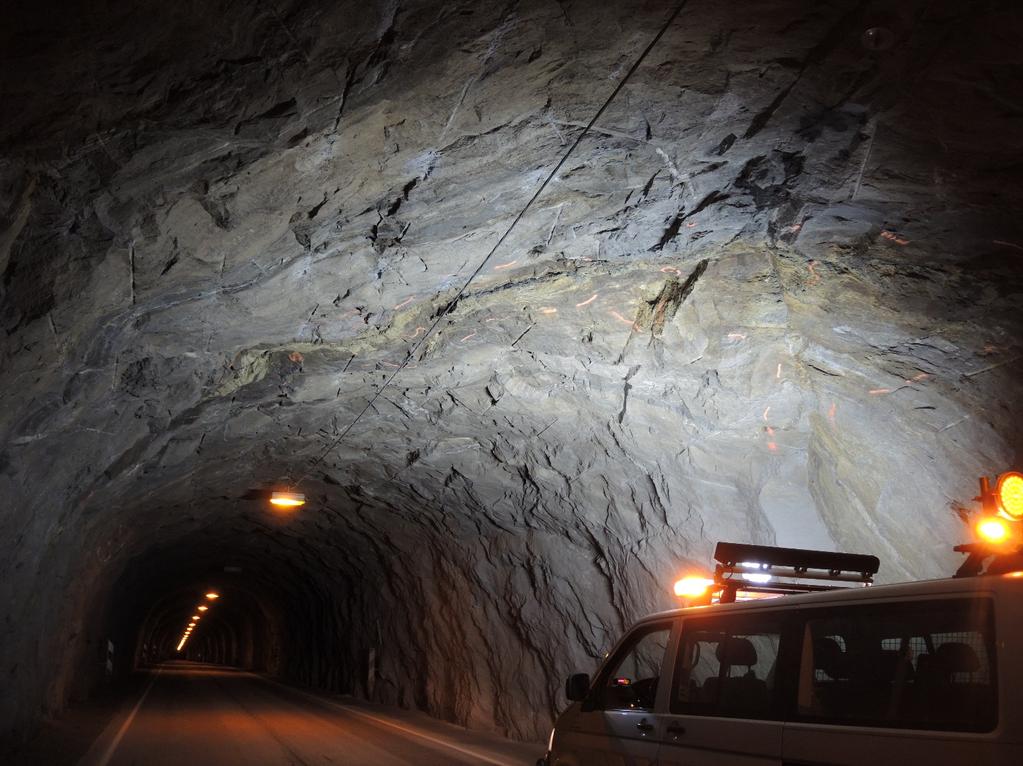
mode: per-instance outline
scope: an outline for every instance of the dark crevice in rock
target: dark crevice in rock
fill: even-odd
[[[853,20],[863,14],[863,9],[867,6],[867,2],[861,2],[853,7],[832,26],[821,41],[811,48],[801,62],[797,73],[791,82],[779,91],[768,105],[754,116],[743,136],[747,140],[751,139],[763,129],[780,106],[800,81],[809,67],[820,64],[849,38],[850,30],[857,28]]]
[[[632,365],[624,378],[623,388],[622,406],[618,414],[617,420],[619,424],[623,423],[626,415],[629,393],[632,387],[629,382],[641,368],[641,365]]]
[[[705,259],[699,262],[684,282],[680,283],[676,278],[666,280],[658,294],[654,299],[646,301],[637,314],[634,326],[637,330],[650,330],[653,337],[661,336],[667,323],[673,320],[679,308],[693,290],[697,282],[707,269],[709,261]]]
[[[649,249],[653,252],[660,251],[669,243],[676,238],[684,222],[714,204],[728,199],[730,195],[716,190],[706,195],[691,211],[680,210],[665,229],[657,243]]]

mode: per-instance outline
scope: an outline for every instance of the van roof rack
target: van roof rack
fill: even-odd
[[[721,592],[719,603],[734,603],[738,591],[763,594],[790,594],[823,591],[855,586],[866,587],[871,585],[881,563],[876,556],[734,543],[719,542],[715,549],[714,558],[718,563],[715,569],[714,584]]]

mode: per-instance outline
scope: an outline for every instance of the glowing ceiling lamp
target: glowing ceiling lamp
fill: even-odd
[[[215,600],[219,598],[219,593],[211,591],[205,594],[206,599],[211,600]]]
[[[201,605],[197,607],[197,611],[204,612],[208,610],[208,607],[204,605]]]
[[[304,494],[295,492],[285,491],[276,491],[271,494],[270,503],[279,508],[296,508],[304,505],[306,501]]]

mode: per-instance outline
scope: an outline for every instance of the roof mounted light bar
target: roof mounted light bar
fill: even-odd
[[[714,579],[716,589],[721,590],[720,603],[734,602],[738,591],[766,594],[788,594],[821,591],[857,585],[870,586],[880,566],[879,558],[869,555],[843,553],[720,542],[716,547],[714,557],[717,562]]]

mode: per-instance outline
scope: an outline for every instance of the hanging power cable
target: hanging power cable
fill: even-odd
[[[452,311],[459,301],[464,297],[469,286],[484,268],[556,175],[640,66],[668,29],[686,4],[687,0],[683,0],[675,8],[614,89],[523,207],[488,253],[470,274],[454,297],[450,299],[421,337],[407,353],[400,365],[393,370],[351,422],[314,458],[306,472],[295,481],[295,486],[299,485],[320,462],[335,449],[374,405],[384,391],[405,368],[425,342],[431,336],[445,316]]]

